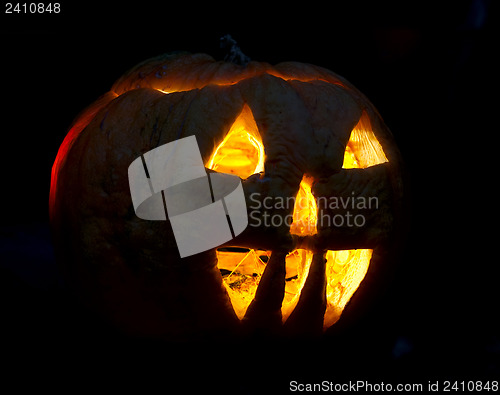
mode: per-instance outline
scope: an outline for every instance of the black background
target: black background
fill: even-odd
[[[37,373],[52,385],[74,370],[86,378],[72,381],[78,385],[109,374],[116,362],[109,354],[130,355],[126,348],[149,349],[147,361],[160,360],[158,374],[167,389],[180,371],[191,370],[190,380],[202,375],[211,355],[191,349],[182,357],[180,349],[158,351],[157,345],[131,344],[116,336],[73,300],[55,266],[48,224],[48,198],[51,166],[69,125],[81,110],[106,91],[121,74],[144,59],[175,50],[206,52],[220,60],[219,37],[230,32],[250,58],[271,63],[291,60],[321,65],[347,78],[373,102],[392,131],[405,159],[411,185],[411,227],[397,277],[377,309],[340,342],[312,344],[299,362],[291,363],[289,354],[297,344],[272,350],[272,359],[296,368],[273,371],[256,355],[251,370],[274,382],[267,387],[252,376],[238,383],[230,371],[238,369],[237,353],[227,353],[229,366],[205,379],[226,388],[230,383],[242,393],[266,393],[266,388],[286,392],[289,379],[342,381],[351,378],[404,382],[404,377],[427,385],[429,379],[499,379],[500,362],[499,294],[496,249],[496,177],[487,173],[494,168],[497,101],[492,84],[495,76],[493,27],[497,22],[493,2],[476,0],[438,5],[431,2],[278,4],[278,8],[253,4],[166,4],[147,2],[111,4],[63,2],[61,15],[5,15],[2,8],[1,68],[3,100],[1,125],[2,157],[0,300],[3,356],[11,368],[7,375],[25,384]],[[334,370],[334,358],[350,363],[341,371]],[[178,359],[177,370],[163,369],[173,356]],[[119,374],[115,380],[126,382],[131,377]],[[254,344],[241,346],[249,354]],[[227,352],[214,346],[220,357]],[[143,364],[134,359],[127,367]],[[55,358],[59,365],[46,364]]]

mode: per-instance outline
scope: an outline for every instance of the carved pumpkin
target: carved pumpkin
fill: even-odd
[[[400,154],[391,134],[373,105],[349,82],[324,68],[291,62],[274,65],[250,61],[246,66],[217,61],[205,54],[176,53],[146,60],[121,77],[111,89],[78,117],[61,146],[52,169],[50,208],[57,257],[68,281],[84,303],[128,333],[178,339],[237,333],[250,329],[294,333],[320,333],[338,321],[348,321],[351,314],[360,313],[382,286],[395,257],[403,222],[403,183]],[[137,218],[132,204],[127,175],[128,166],[136,158],[158,146],[194,134],[207,170],[241,176],[250,223],[243,233],[219,248],[180,259],[169,221],[148,221]]]

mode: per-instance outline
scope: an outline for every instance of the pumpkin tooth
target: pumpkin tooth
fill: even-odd
[[[265,268],[259,283],[254,299],[250,304],[243,320],[248,329],[267,332],[273,332],[282,326],[282,320],[281,307],[285,291],[286,258],[287,254],[281,251],[272,252],[271,258]]]
[[[318,335],[322,334],[324,316],[327,304],[326,285],[326,251],[322,251],[314,254],[307,278],[301,292],[298,303],[285,324],[285,332],[290,335]]]

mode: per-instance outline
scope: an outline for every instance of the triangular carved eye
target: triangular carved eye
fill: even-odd
[[[229,131],[223,140],[215,149],[207,165],[208,168],[219,172],[233,174],[245,179],[251,175],[260,172],[264,170],[264,147],[254,118],[250,108],[245,104],[240,114],[236,119]]]
[[[356,126],[352,130],[345,152],[343,166],[344,169],[355,168],[364,168],[378,164],[389,162],[380,144],[372,130],[370,120],[366,112],[363,111],[362,115]]]

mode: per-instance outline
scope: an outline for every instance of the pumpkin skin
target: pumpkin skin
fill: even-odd
[[[360,230],[320,227],[316,235],[303,238],[291,235],[287,224],[270,228],[249,228],[228,244],[277,251],[269,262],[285,259],[279,255],[302,245],[316,253],[329,249],[373,248],[373,253],[366,276],[343,313],[338,325],[345,325],[355,316],[361,313],[387,276],[396,257],[404,222],[404,187],[401,157],[390,132],[371,103],[347,81],[328,70],[312,65],[290,62],[273,65],[253,61],[245,66],[216,61],[208,55],[179,53],[154,58],[141,63],[118,80],[111,89],[78,117],[61,146],[52,170],[50,210],[56,255],[65,277],[82,301],[126,333],[178,340],[183,340],[248,333],[236,315],[218,269],[215,249],[186,258],[180,259],[169,221],[145,221],[135,215],[129,189],[127,170],[130,163],[143,153],[179,138],[195,135],[204,163],[208,162],[214,151],[245,106],[250,107],[265,148],[264,173],[242,180],[245,197],[257,192],[260,196],[285,197],[296,196],[304,173],[316,180],[311,189],[316,197],[348,194],[353,183],[367,194],[382,196],[379,208],[370,214],[369,225]],[[371,167],[367,173],[342,168],[342,163],[351,132],[362,116],[367,119],[389,162]],[[268,286],[257,292],[255,305],[248,310],[249,327],[279,327],[283,277],[270,271]],[[290,316],[291,333],[321,333],[324,305],[317,313],[310,303],[299,303],[296,314]],[[311,283],[303,287],[304,301],[310,293],[319,295],[318,305],[326,303],[315,285],[324,283],[324,261],[316,257],[315,269],[310,270]],[[271,210],[273,215],[289,215],[291,210]],[[308,325],[319,320],[321,324]]]

